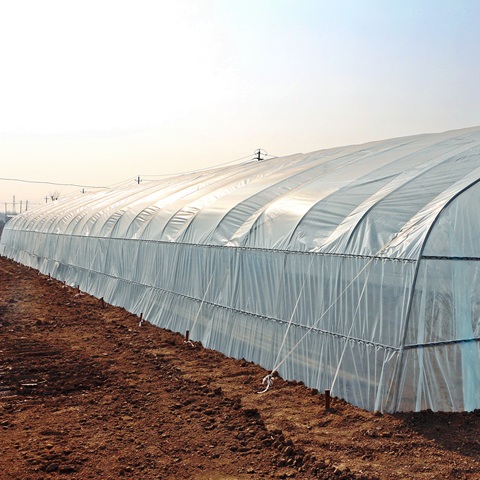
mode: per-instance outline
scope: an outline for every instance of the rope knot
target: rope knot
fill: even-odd
[[[264,390],[256,393],[261,394],[267,392],[269,388],[273,385],[273,376],[275,372],[276,371],[272,371],[271,373],[266,375],[262,380],[262,385],[266,385],[265,386]]]

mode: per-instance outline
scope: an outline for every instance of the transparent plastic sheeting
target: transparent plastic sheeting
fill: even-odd
[[[191,338],[233,357],[250,359],[270,370],[276,367],[283,378],[300,380],[320,390],[331,389],[332,393],[366,409],[392,412],[427,409],[449,411],[480,409],[480,326],[479,277],[480,127],[457,131],[376,142],[185,174],[154,182],[144,182],[66,198],[13,218],[6,226],[0,244],[0,253],[140,315],[155,325],[183,333],[189,329]]]

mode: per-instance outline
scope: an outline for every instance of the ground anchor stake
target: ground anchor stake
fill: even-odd
[[[330,410],[330,401],[331,399],[330,394],[330,390],[328,389],[326,390],[325,391],[325,410]]]

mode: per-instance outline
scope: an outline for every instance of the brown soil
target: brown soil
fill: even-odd
[[[276,379],[273,388],[263,395],[257,393],[267,372],[247,361],[229,358],[196,344],[185,343],[182,336],[153,326],[120,308],[102,305],[101,301],[1,257],[0,260],[0,479],[158,479],[235,480],[271,478],[322,479],[480,479],[480,412],[452,414],[431,413],[384,415],[367,412],[334,398],[330,412],[324,410],[324,396],[300,384]]]

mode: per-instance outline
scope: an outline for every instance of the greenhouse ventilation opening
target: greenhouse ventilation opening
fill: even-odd
[[[332,389],[332,394],[371,411],[469,411],[480,408],[480,303],[478,298],[480,271],[480,126],[451,132],[413,136],[192,172],[160,180],[131,184],[65,198],[13,218],[6,226],[0,243],[0,253],[140,315],[153,324],[179,332],[190,331],[190,338],[228,355],[253,361],[287,379],[301,380],[318,390]]]

